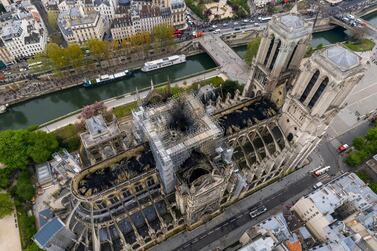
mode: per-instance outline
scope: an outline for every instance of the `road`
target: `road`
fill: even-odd
[[[248,209],[236,215],[232,218],[216,226],[207,232],[202,234],[198,236],[194,239],[182,245],[174,250],[196,251],[201,249],[209,245],[215,241],[221,238],[225,235],[243,226],[247,223],[253,225],[269,217],[271,215],[269,214],[262,215],[252,220],[249,214],[251,208],[252,208],[256,205],[251,205]],[[291,184],[283,189],[277,193],[270,196],[263,200],[263,204],[270,210],[276,208],[282,208],[283,204],[288,201],[287,198],[291,198],[297,195],[297,191],[301,191],[302,194],[306,193],[319,180],[309,175],[308,175],[296,182]]]

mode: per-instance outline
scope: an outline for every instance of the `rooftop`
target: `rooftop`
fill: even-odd
[[[148,145],[141,145],[137,147],[129,150],[107,161],[105,161],[97,165],[91,167],[83,171],[78,175],[74,177],[74,189],[76,189],[78,194],[86,197],[95,195],[116,187],[121,184],[135,177],[155,168],[155,162],[151,151]]]
[[[278,113],[275,107],[272,102],[266,99],[262,98],[263,99],[255,99],[247,101],[230,109],[221,112],[215,115],[218,118],[220,126],[225,130],[225,135],[229,135],[236,131],[238,131],[256,124],[260,121],[265,120],[274,116]]]
[[[356,54],[349,50],[339,45],[335,45],[337,46],[332,46],[324,51],[323,54],[328,60],[342,71],[346,71],[355,67],[359,65],[360,64],[360,60],[358,56]]]
[[[285,15],[280,18],[280,22],[289,29],[298,29],[304,27],[304,21],[302,17],[297,15],[291,14],[287,14],[289,15]]]

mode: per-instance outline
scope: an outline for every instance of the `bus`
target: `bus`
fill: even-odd
[[[313,171],[312,174],[316,177],[318,177],[327,172],[328,172],[328,171],[330,168],[330,166],[326,166],[326,167],[321,168],[323,167],[321,167]]]
[[[35,67],[43,65],[42,64],[42,62],[40,61],[39,61],[32,63],[28,64],[29,69],[31,67]]]
[[[264,22],[264,21],[268,21],[272,19],[272,17],[270,16],[266,16],[268,17],[258,17],[258,20]]]

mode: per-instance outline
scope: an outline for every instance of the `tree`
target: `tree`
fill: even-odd
[[[48,25],[50,26],[53,31],[53,32],[57,32],[59,28],[58,27],[58,23],[57,21],[58,17],[58,13],[55,11],[50,11],[50,10],[47,12],[48,16],[47,14],[48,20]]]
[[[12,170],[9,168],[3,168],[1,169],[0,170],[0,189],[6,189],[10,186],[11,182],[11,180]]]
[[[245,57],[245,61],[250,65],[254,57],[256,56],[260,45],[261,39],[260,37],[257,37],[255,38],[249,42],[246,53]]]
[[[48,43],[46,51],[47,58],[52,62],[57,69],[65,67],[68,65],[68,61],[63,48],[60,48],[57,44],[53,43]]]
[[[0,131],[0,163],[4,164],[10,168],[19,168],[23,169],[28,165],[33,162],[38,163],[46,161],[50,158],[51,154],[58,149],[58,144],[56,139],[54,135],[41,131],[37,131],[32,128],[31,129],[11,130]]]
[[[23,170],[19,175],[15,186],[12,187],[11,192],[13,196],[17,199],[22,202],[31,201],[35,193],[35,189],[32,184],[30,177],[31,176],[27,170]]]
[[[96,39],[90,39],[86,43],[92,55],[98,59],[102,59],[108,55],[109,51],[109,47],[107,43],[107,42]]]
[[[40,163],[44,162],[49,159],[52,153],[58,150],[59,145],[57,140],[56,137],[52,134],[47,134],[46,132],[40,131],[35,131],[30,134],[30,135],[28,139],[28,147],[27,151],[28,155],[32,159],[34,163]]]
[[[71,44],[66,48],[64,50],[64,55],[67,59],[70,65],[77,67],[81,65],[83,61],[84,57],[84,54],[81,48],[76,44]]]
[[[12,199],[8,193],[0,193],[0,219],[12,213],[14,209],[14,204]]]
[[[26,145],[27,143],[28,131],[24,130],[6,130],[0,132],[0,163],[4,164],[10,168],[21,168],[26,167],[29,161],[28,160],[27,149]]]
[[[175,29],[173,26],[165,24],[159,24],[154,27],[152,31],[154,41],[157,42],[159,42],[161,44],[164,42],[168,42],[173,41],[173,36]]]
[[[363,150],[365,146],[366,143],[364,138],[362,137],[357,137],[353,139],[352,144],[355,148],[357,150]]]

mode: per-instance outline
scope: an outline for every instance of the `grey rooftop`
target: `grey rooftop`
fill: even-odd
[[[339,45],[335,46],[333,46],[325,50],[323,55],[333,64],[338,67],[342,71],[346,71],[355,67],[359,65],[360,63],[359,57],[354,53],[347,49]]]

